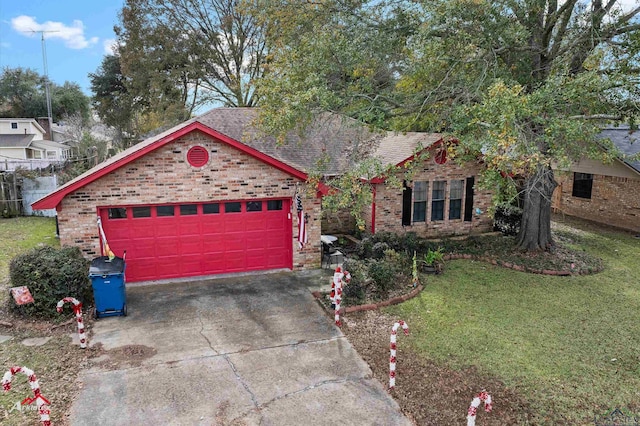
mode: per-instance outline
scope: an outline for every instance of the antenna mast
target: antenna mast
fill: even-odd
[[[47,115],[49,122],[49,128],[52,124],[52,110],[51,101],[49,80],[48,73],[48,67],[47,60],[45,39],[44,34],[49,33],[60,32],[56,30],[47,31],[45,30],[31,30],[32,33],[41,33],[41,40],[43,60],[43,68],[45,80],[45,90],[47,111]]]

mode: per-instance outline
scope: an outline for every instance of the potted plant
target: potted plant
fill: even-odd
[[[428,249],[427,253],[423,256],[421,267],[422,271],[426,273],[437,274],[441,274],[444,261],[444,255],[443,250],[440,246],[437,250]]]

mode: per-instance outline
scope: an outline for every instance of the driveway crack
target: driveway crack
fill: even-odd
[[[199,330],[199,334],[204,338],[210,348],[215,354],[216,355],[220,355],[218,351],[214,349],[211,342],[205,334],[203,333],[204,329],[204,322],[203,322],[201,317],[199,315],[198,318],[201,324],[201,329]]]
[[[260,413],[261,416],[260,423],[262,423],[261,406],[258,401],[256,396],[251,390],[248,385],[243,379],[240,375],[236,367],[231,360],[227,354],[221,355],[227,362],[231,368],[236,378],[244,388],[246,392],[250,395],[252,401],[256,412]]]

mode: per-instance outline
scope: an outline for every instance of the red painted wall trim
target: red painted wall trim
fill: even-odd
[[[377,194],[376,188],[378,188],[374,185],[373,187],[372,194],[373,195],[372,200],[372,211],[371,230],[371,234],[375,234],[376,211],[376,192]]]
[[[227,144],[305,182],[309,178],[306,173],[299,170],[288,165],[283,162],[222,134],[196,121],[187,125],[164,137],[150,144],[133,151],[126,156],[97,170],[84,178],[68,186],[59,189],[32,204],[32,208],[36,210],[43,209],[60,208],[59,205],[65,196],[112,172],[149,153],[194,131],[200,131],[218,140]]]

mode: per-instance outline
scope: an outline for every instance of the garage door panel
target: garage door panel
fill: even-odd
[[[148,210],[154,213],[151,217],[108,220],[107,209],[101,211],[105,232],[112,248],[119,254],[127,249],[127,278],[129,282],[182,277],[292,267],[292,248],[293,242],[291,221],[288,217],[288,200],[282,200],[283,210],[267,211],[268,202],[255,203],[237,202],[219,203],[219,210],[197,205],[196,214],[188,214],[177,205],[174,210],[175,216],[156,216],[159,210],[153,206]],[[165,206],[160,210],[164,215],[171,210]],[[262,210],[252,211],[260,203]],[[227,212],[226,203],[231,207]],[[241,211],[231,213],[231,209]],[[195,212],[192,207],[189,212]]]

